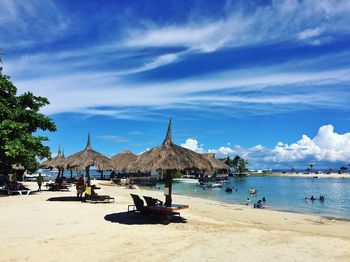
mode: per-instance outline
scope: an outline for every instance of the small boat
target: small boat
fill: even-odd
[[[214,188],[221,188],[224,186],[220,183],[213,183],[209,185],[211,186],[209,187]]]
[[[257,190],[252,188],[249,188],[248,190],[250,194],[256,194],[257,192]]]
[[[197,185],[204,188],[222,188],[223,186],[223,184],[221,183],[204,183],[202,182]]]
[[[174,182],[187,183],[198,183],[198,179],[192,178],[174,178],[173,180]]]

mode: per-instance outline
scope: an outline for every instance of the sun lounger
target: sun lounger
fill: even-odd
[[[49,191],[69,191],[69,187],[68,184],[52,183],[46,183],[46,189],[47,187]]]
[[[31,191],[30,189],[23,186],[23,185],[19,183],[15,185],[7,185],[3,187],[3,190],[9,195],[15,194],[24,195],[22,194],[28,195],[32,192]]]
[[[144,205],[144,201],[137,195],[133,194],[130,194],[133,200],[134,204],[132,205],[128,205],[128,213],[135,213],[146,214],[150,214],[150,211],[148,207]]]
[[[86,186],[85,192],[84,201],[94,203],[111,203],[115,201],[114,197],[112,197],[108,195],[99,195],[93,191],[95,190],[90,186],[88,186],[87,188]]]

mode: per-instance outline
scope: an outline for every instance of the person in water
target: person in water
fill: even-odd
[[[262,202],[266,202],[266,198],[264,196],[262,199]]]
[[[316,200],[315,199],[313,195],[312,195],[310,199],[312,201]]]

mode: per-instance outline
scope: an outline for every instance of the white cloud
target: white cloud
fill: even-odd
[[[338,134],[334,132],[334,127],[331,125],[326,125],[319,128],[317,135],[312,139],[305,135],[298,141],[289,145],[280,141],[272,151],[273,156],[266,157],[266,160],[277,162],[290,162],[308,159],[319,161],[327,161],[334,162],[339,161],[350,162],[350,133]]]
[[[350,133],[338,134],[334,131],[334,127],[331,125],[325,125],[320,127],[317,134],[313,139],[303,134],[299,141],[291,144],[287,144],[279,141],[276,146],[271,149],[267,148],[262,145],[257,145],[247,148],[237,145],[233,147],[221,146],[217,149],[211,149],[207,150],[201,147],[199,151],[197,148],[199,143],[196,139],[187,139],[185,144],[187,144],[187,147],[195,151],[215,153],[217,157],[224,157],[228,156],[233,157],[236,155],[248,160],[250,168],[284,168],[286,169],[291,166],[299,168],[305,168],[308,164],[313,163],[319,168],[326,168],[330,166],[337,168],[345,163],[350,163]]]
[[[203,153],[204,151],[204,149],[203,149],[201,144],[200,146],[197,140],[192,138],[187,138],[189,139],[186,139],[185,143],[181,144],[182,147],[186,148],[199,153]]]
[[[125,143],[130,141],[125,137],[117,135],[101,135],[103,136],[99,136],[96,138],[100,139],[114,142],[119,143]]]
[[[208,152],[210,153],[214,153],[219,155],[223,155],[225,156],[233,154],[235,152],[229,147],[222,146],[218,149],[209,149]]]
[[[350,6],[349,1],[345,0],[338,1],[334,0],[306,1],[283,0],[285,1],[272,1],[271,5],[258,7],[254,10],[250,12],[244,12],[242,8],[233,7],[227,11],[226,18],[212,21],[208,21],[208,19],[189,20],[187,24],[173,25],[171,24],[158,26],[153,24],[144,30],[131,30],[128,37],[125,41],[125,46],[138,47],[182,47],[203,52],[211,52],[221,48],[228,47],[250,45],[263,42],[276,42],[290,40],[304,40],[309,38],[313,38],[313,44],[321,41],[315,38],[323,36],[322,34],[349,32],[350,19],[348,15],[350,11]]]
[[[61,37],[65,34],[68,27],[69,21],[65,19],[52,1],[28,0],[29,1],[0,0],[0,22],[1,26],[0,31],[0,41],[3,48],[23,47],[27,48],[39,42],[41,44],[50,42]]]
[[[279,111],[278,107],[294,110],[302,106],[313,106],[339,108],[348,108],[347,95],[346,91],[328,88],[330,86],[349,82],[350,69],[305,73],[279,72],[283,67],[277,69],[273,67],[265,69],[255,69],[253,76],[251,71],[228,71],[199,77],[163,82],[155,82],[151,84],[141,83],[125,83],[121,80],[111,77],[111,73],[99,72],[88,74],[78,73],[70,75],[63,75],[59,78],[51,77],[17,81],[16,77],[12,78],[20,93],[29,90],[37,94],[48,98],[51,104],[43,109],[46,114],[53,114],[67,112],[77,112],[90,115],[95,114],[122,118],[126,117],[131,118],[143,112],[134,111],[132,115],[127,107],[137,107],[160,108],[165,107],[178,109],[182,107],[190,106],[204,111],[203,102],[208,106],[221,107],[258,112],[254,106],[269,104],[269,110],[257,110],[260,112],[273,113],[275,109]],[[251,91],[261,91],[266,88],[271,88],[270,93],[262,93],[256,92],[246,95],[245,93]],[[218,90],[234,92],[232,94],[208,93],[210,91],[218,91]],[[327,88],[315,88],[311,91],[306,87],[311,86],[327,86]],[[304,86],[303,91],[295,93],[295,86]],[[106,106],[110,109],[100,109]],[[11,68],[15,68],[14,64]]]
[[[299,39],[303,40],[316,37],[320,35],[321,33],[321,32],[320,28],[317,28],[313,29],[307,29],[299,33]]]

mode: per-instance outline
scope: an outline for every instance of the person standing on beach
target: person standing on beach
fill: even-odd
[[[82,198],[82,195],[85,190],[85,182],[83,176],[80,176],[76,183],[77,196],[78,198]]]
[[[44,182],[44,178],[42,176],[40,172],[36,180],[38,185],[38,191],[41,191],[41,187],[43,182]]]

